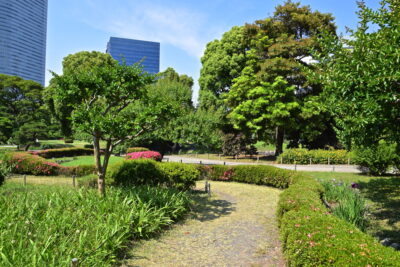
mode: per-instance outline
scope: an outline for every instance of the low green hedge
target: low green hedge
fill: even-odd
[[[297,178],[296,173],[292,172],[286,172],[279,169],[271,166],[259,165],[244,165],[234,166],[216,165],[211,166],[207,166],[205,167],[199,166],[204,177],[206,177],[211,180],[220,181],[229,181],[242,182],[251,184],[264,185],[271,186],[279,188],[287,188],[289,184],[291,184],[294,178]]]
[[[71,147],[73,148],[50,149],[44,150],[31,152],[31,154],[41,156],[39,157],[46,158],[54,158],[71,157],[87,155],[91,155],[95,154],[93,149],[83,148]]]
[[[127,186],[150,185],[154,186],[157,185],[161,185],[182,190],[187,190],[194,186],[196,181],[199,177],[200,173],[195,166],[178,163],[162,163],[149,159],[138,159],[136,160],[127,160],[111,165],[107,173],[107,182],[117,185]]]
[[[144,147],[130,147],[132,148],[128,148],[126,151],[126,153],[141,152],[145,151],[149,151],[149,149]]]
[[[350,153],[345,150],[318,150],[296,149],[287,149],[278,157],[277,162],[285,164],[295,164],[293,163],[302,164],[310,164],[310,158],[312,164],[348,164],[350,158],[350,163],[352,157]]]
[[[324,205],[321,199],[324,189],[320,183],[308,176],[301,173],[268,166],[199,166],[203,177],[213,180],[242,182],[273,186],[287,189],[281,193],[277,209],[277,215],[279,224],[283,250],[288,266],[399,266],[400,254],[391,248],[382,246],[377,240],[361,231],[353,225],[333,215]]]

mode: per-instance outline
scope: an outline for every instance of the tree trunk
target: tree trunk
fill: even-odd
[[[283,151],[284,132],[284,130],[282,126],[278,126],[277,128],[276,126],[276,141],[275,156],[279,156]]]
[[[24,151],[28,151],[30,147],[30,144],[29,144],[25,146]]]
[[[103,171],[103,167],[101,163],[100,143],[99,136],[98,138],[98,134],[95,134],[93,137],[94,151],[94,155],[96,167],[96,169],[98,177],[98,191],[101,196],[105,196],[105,174]]]

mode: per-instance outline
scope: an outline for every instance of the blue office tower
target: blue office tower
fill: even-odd
[[[159,73],[160,51],[160,44],[161,43],[121,38],[111,37],[107,45],[107,51],[113,58],[117,60],[121,63],[125,60],[127,65],[131,65],[135,63],[141,63],[144,67],[144,71],[154,74]]]
[[[47,30],[47,14],[48,0],[0,0],[0,73],[16,76],[20,76],[24,79],[35,81],[44,85],[45,79],[46,38]]]

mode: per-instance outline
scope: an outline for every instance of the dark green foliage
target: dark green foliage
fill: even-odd
[[[64,141],[65,144],[72,144],[74,142],[73,138],[65,138]]]
[[[83,148],[72,147],[72,148],[51,149],[49,149],[41,151],[32,152],[32,154],[37,155],[44,158],[55,158],[70,157],[88,155],[93,155],[93,149]]]
[[[240,133],[228,133],[223,136],[222,151],[225,156],[236,156],[246,151],[246,147],[249,142],[249,141],[244,134]]]
[[[200,175],[200,173],[194,166],[177,163],[161,163],[148,159],[139,159],[135,160],[127,160],[110,166],[107,176],[108,182],[121,186],[129,186],[127,187],[142,185],[161,185],[182,190],[187,190],[194,186],[196,181]]]
[[[43,91],[43,87],[39,84],[33,81],[23,79],[19,77],[0,74],[0,143],[11,142],[29,148],[30,145],[35,144],[37,138],[46,138],[51,124],[49,113],[44,108],[44,103],[42,95]]]
[[[386,142],[382,141],[377,144],[356,149],[356,157],[355,159],[357,164],[361,166],[362,170],[367,173],[373,175],[384,175],[387,171],[390,166],[394,165],[399,156],[396,153],[396,144],[390,144]]]
[[[126,160],[122,162],[111,165],[107,173],[107,179],[109,183],[113,183],[117,185],[127,186],[131,187],[141,185],[155,185],[162,184],[163,180],[163,176],[157,167],[157,162],[153,160],[145,159],[139,159],[135,160]]]
[[[127,153],[140,152],[145,151],[149,151],[149,149],[144,147],[131,147],[127,149],[126,152]]]
[[[318,150],[296,149],[287,149],[278,157],[277,161],[286,164],[310,164],[310,158],[312,164],[329,164],[344,164],[348,164],[349,159],[351,158],[351,154],[345,150]]]
[[[20,186],[14,188],[12,184],[7,184],[0,189],[0,213],[2,217],[0,221],[1,236],[0,241],[0,265],[5,267],[18,266],[46,266],[51,267],[70,266],[72,258],[77,258],[80,266],[115,266],[117,253],[128,245],[131,239],[147,238],[155,235],[181,217],[188,211],[190,201],[187,194],[170,189],[145,187],[137,187],[133,189],[110,188],[106,198],[100,197],[95,190],[82,189],[78,190],[59,187],[35,186],[27,186],[22,191]]]
[[[85,143],[84,148],[93,149],[94,149],[94,145],[92,144],[86,144]]]
[[[175,188],[179,190],[188,190],[194,187],[197,179],[200,175],[200,173],[195,166],[186,164],[176,163],[162,163],[158,164],[158,168],[161,172],[164,177],[166,185],[169,187]]]

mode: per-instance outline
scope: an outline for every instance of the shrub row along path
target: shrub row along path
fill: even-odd
[[[218,165],[224,165],[224,161],[226,165],[269,165],[280,168],[285,169],[303,171],[310,171],[331,172],[331,171],[335,172],[356,173],[361,173],[361,172],[356,165],[333,165],[321,164],[305,165],[283,164],[276,164],[269,162],[268,163],[262,162],[257,163],[243,162],[228,161],[207,159],[203,159],[194,157],[187,156],[183,156],[167,155],[169,156],[164,156],[163,161],[175,162],[179,162],[193,164]]]
[[[281,253],[276,218],[276,208],[279,195],[282,190],[261,186],[235,183],[211,182],[212,195],[209,199],[206,194],[200,192],[204,186],[204,182],[199,182],[197,186],[198,190],[194,195],[195,202],[193,210],[188,218],[182,222],[177,224],[160,236],[156,238],[136,243],[123,261],[122,266],[210,266],[285,266],[284,261]]]

